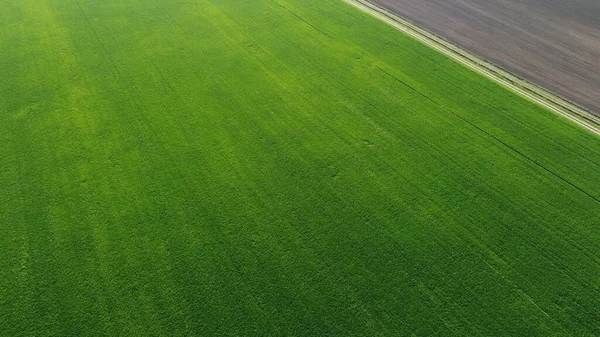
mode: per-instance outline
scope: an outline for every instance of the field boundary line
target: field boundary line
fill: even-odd
[[[514,74],[472,54],[463,49],[395,14],[367,0],[343,0],[347,3],[385,22],[430,47],[438,51],[520,95],[568,119],[596,135],[600,135],[600,117],[593,114],[589,111],[541,87],[521,78]]]

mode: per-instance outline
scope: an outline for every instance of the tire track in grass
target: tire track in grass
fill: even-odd
[[[543,169],[547,172],[551,173],[551,175],[557,178],[575,188],[577,191],[582,192],[593,200],[598,201],[595,197],[587,193],[565,179],[563,179],[558,175],[530,158],[506,143],[484,130],[478,127],[473,123],[470,122],[456,113],[446,108],[418,90],[384,70],[378,66],[374,66],[392,78],[426,99],[430,102],[438,106],[443,110],[449,112],[471,126],[476,128],[487,136],[509,148],[512,151],[516,153],[520,156],[535,164],[535,166]],[[581,247],[575,242],[570,239],[566,241],[574,247],[585,252],[586,255],[590,257],[596,257],[597,255],[593,253],[588,249]],[[464,170],[470,170],[470,168],[462,166]],[[567,277],[572,278],[572,275],[565,274]],[[586,286],[592,286],[588,282]],[[497,196],[502,198],[502,194]],[[579,283],[582,281],[578,280],[576,281]],[[600,262],[596,261],[598,265]],[[550,230],[547,227],[546,230]],[[599,292],[596,289],[595,292]],[[559,232],[564,233],[559,230]]]
[[[593,287],[592,283],[586,282],[582,283],[581,280],[575,278],[566,271],[561,271],[562,274],[576,283],[581,285],[585,285],[587,287]],[[594,257],[597,256],[587,249],[580,247],[574,242],[571,240],[567,240],[572,246],[578,249],[583,249],[587,256]],[[411,87],[411,89],[418,93],[429,101],[443,108],[441,105],[437,104],[434,100],[419,92],[415,89]],[[547,260],[553,265],[557,267],[556,263],[550,260],[548,254],[542,251],[539,251],[541,257],[542,255]],[[533,300],[523,289],[519,288],[519,290],[526,294],[531,301]],[[403,81],[398,81],[407,87],[409,85]],[[480,129],[486,136],[491,136],[490,134]],[[594,293],[598,294],[598,289],[594,288],[593,291]],[[492,136],[493,140],[499,141],[497,138]],[[502,194],[497,197],[503,198]],[[469,125],[474,126],[472,123],[468,123]],[[508,146],[512,151],[513,147]],[[535,165],[538,166],[545,168],[540,165]],[[390,75],[389,73],[385,72],[386,74]],[[469,121],[463,120],[467,123]],[[472,219],[476,222],[478,220]],[[554,173],[553,176],[557,176]],[[588,313],[592,313],[589,310]],[[516,152],[521,155],[518,151]],[[476,240],[472,242],[477,242]],[[504,145],[507,145],[502,142]],[[459,117],[461,116],[456,116]]]
[[[322,30],[312,24],[303,18],[286,7],[276,0],[270,0],[274,3],[285,10],[290,14],[314,29],[315,30],[326,36],[331,39],[332,37],[328,34]]]
[[[507,147],[524,159],[532,163],[543,170],[567,184],[589,197],[600,205],[600,199],[593,195],[566,179],[539,163],[538,162],[504,141],[455,112],[445,107],[426,95],[395,76],[384,70],[380,67],[375,65],[375,67],[387,75],[434,104],[458,118],[472,127],[485,134],[504,146]]]
[[[413,87],[404,81],[401,80],[395,76],[376,65],[374,66],[380,70],[388,76],[397,81],[403,85],[409,88],[414,92],[418,94],[430,102],[440,107],[444,110],[450,110],[445,108],[434,100],[429,97]],[[587,254],[591,254],[591,256],[595,256],[595,254],[591,253],[589,250],[579,246],[573,241],[569,240],[570,244],[579,249],[583,249]],[[471,171],[471,168],[463,166],[462,167],[464,170]],[[596,165],[596,163],[590,161],[590,163]],[[489,134],[485,132],[486,136]],[[565,146],[561,145],[563,148]],[[543,166],[544,165],[538,165]],[[576,185],[577,184],[571,184]],[[564,231],[559,231],[562,232]]]

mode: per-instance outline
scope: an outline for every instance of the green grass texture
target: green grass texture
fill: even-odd
[[[600,138],[511,92],[342,1],[314,0],[0,0],[0,336],[600,336]]]

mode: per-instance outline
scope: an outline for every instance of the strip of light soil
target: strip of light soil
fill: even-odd
[[[411,36],[421,42],[443,53],[449,57],[461,63],[534,102],[570,120],[591,132],[600,135],[600,118],[586,110],[554,94],[503,69],[470,53],[434,34],[425,30],[387,10],[366,0],[345,0],[346,2],[387,23]]]

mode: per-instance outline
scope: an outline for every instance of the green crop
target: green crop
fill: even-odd
[[[524,99],[340,0],[119,0],[2,0],[0,14],[0,336],[156,336],[160,335],[253,336],[477,336],[600,336],[600,138]]]

